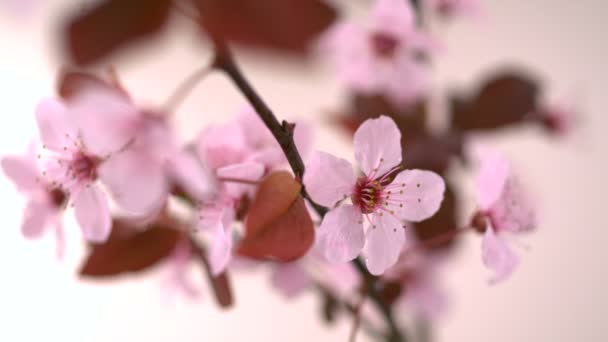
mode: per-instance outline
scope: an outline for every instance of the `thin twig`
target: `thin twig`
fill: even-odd
[[[213,69],[209,65],[205,65],[191,74],[178,85],[178,86],[168,98],[165,102],[163,108],[165,113],[172,113],[176,111],[183,101],[187,96],[201,80],[205,78]]]

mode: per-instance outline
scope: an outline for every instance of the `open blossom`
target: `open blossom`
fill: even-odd
[[[369,26],[365,28],[355,23],[344,21],[335,24],[322,38],[320,44],[322,52],[330,57],[342,82],[355,91],[367,94],[381,94],[387,96],[395,105],[405,106],[427,93],[429,81],[427,67],[420,59],[420,55],[430,53],[436,50],[436,45],[430,37],[416,29],[414,14],[408,1],[398,0],[378,0],[372,11]]]
[[[439,209],[446,188],[442,178],[433,172],[420,170],[406,170],[402,168],[401,134],[393,120],[384,116],[364,122],[355,133],[354,138],[355,157],[363,174],[358,178],[353,172],[351,163],[345,160],[323,152],[316,152],[311,159],[304,177],[306,188],[313,200],[322,205],[332,208],[325,216],[318,230],[325,256],[330,262],[344,262],[354,259],[363,251],[368,269],[373,275],[381,274],[396,262],[405,241],[404,221],[419,221],[429,218]],[[342,203],[349,199],[353,204]]]
[[[43,147],[40,157],[42,164],[41,178],[55,189],[60,189],[67,193],[74,209],[76,218],[87,240],[95,242],[106,241],[111,229],[111,219],[107,196],[100,185],[103,184],[117,204],[131,214],[144,215],[156,209],[166,196],[166,184],[164,172],[153,161],[152,152],[140,143],[134,133],[133,124],[137,122],[138,111],[125,97],[100,89],[96,89],[82,93],[76,98],[66,103],[53,99],[42,100],[36,110],[36,117]]]
[[[15,185],[20,192],[27,196],[27,201],[22,222],[21,229],[23,236],[29,239],[34,239],[39,237],[47,230],[54,229],[57,241],[57,254],[60,258],[64,252],[63,230],[61,222],[61,216],[65,205],[66,195],[61,189],[53,189],[51,185],[46,183],[40,177],[35,151],[32,150],[22,156],[4,156],[0,162],[2,169],[5,174]]]
[[[509,246],[506,239],[507,234],[517,234],[530,231],[536,227],[536,214],[533,206],[517,177],[511,171],[509,162],[501,156],[496,154],[488,154],[482,162],[477,180],[477,188],[480,211],[485,224],[485,231],[482,243],[482,256],[484,264],[495,272],[491,281],[495,283],[503,280],[510,276],[518,264],[518,259]]]

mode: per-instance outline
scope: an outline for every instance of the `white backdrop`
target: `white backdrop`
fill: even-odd
[[[438,324],[439,341],[608,341],[608,305],[606,264],[608,236],[605,214],[608,167],[605,148],[608,144],[605,86],[608,79],[608,48],[605,37],[608,3],[601,0],[488,0],[484,2],[485,20],[435,28],[444,36],[448,49],[436,66],[437,84],[470,85],[484,71],[499,65],[524,65],[535,71],[549,86],[551,96],[569,95],[574,88],[585,116],[578,135],[569,141],[554,140],[532,129],[522,132],[506,132],[498,137],[479,137],[510,155],[542,203],[543,215],[539,231],[524,241],[532,248],[523,254],[521,267],[507,283],[490,288],[486,282],[488,275],[481,265],[478,237],[468,237],[452,260],[443,285],[450,291],[450,310]],[[109,283],[80,282],[73,275],[83,251],[78,231],[69,218],[68,254],[61,264],[54,259],[54,244],[51,235],[40,241],[24,241],[18,230],[23,202],[11,184],[1,177],[0,192],[4,223],[0,231],[0,341],[159,341],[346,341],[351,322],[345,320],[329,330],[319,321],[317,299],[311,293],[290,303],[271,293],[267,273],[257,272],[233,277],[238,307],[228,312],[219,312],[209,294],[198,302],[164,300],[160,286],[163,269],[141,278]],[[57,16],[66,3],[49,0],[27,18],[17,21],[0,12],[0,89],[2,108],[0,119],[0,154],[21,152],[35,132],[32,108],[40,96],[51,94],[53,79],[59,60],[56,45]],[[348,142],[327,127],[327,112],[341,103],[340,91],[325,70],[313,64],[296,70],[291,63],[266,56],[248,54],[240,58],[247,73],[276,112],[287,118],[303,117],[321,128],[316,145],[339,155],[350,156]],[[179,80],[209,58],[205,48],[197,43],[184,25],[166,36],[162,46],[152,46],[136,59],[121,59],[115,64],[127,87],[144,103],[160,103]],[[240,96],[222,76],[211,76],[178,113],[178,126],[186,139],[194,136],[204,122],[226,120],[243,103]]]

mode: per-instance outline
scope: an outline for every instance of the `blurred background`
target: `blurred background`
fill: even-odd
[[[480,236],[468,235],[451,258],[441,281],[449,296],[449,308],[436,324],[436,341],[608,341],[608,274],[606,270],[608,228],[604,214],[608,184],[608,162],[605,149],[608,145],[605,86],[608,79],[608,46],[604,37],[608,3],[601,0],[484,0],[480,17],[432,27],[447,48],[433,63],[433,83],[438,93],[454,87],[471,87],[484,73],[500,66],[521,65],[541,79],[550,99],[573,96],[581,114],[580,125],[569,139],[558,139],[533,128],[474,138],[504,152],[514,163],[542,206],[542,220],[537,232],[525,238],[526,247],[520,248],[521,266],[510,280],[496,286],[487,285],[488,273],[480,261]],[[5,178],[0,176],[0,192],[4,222],[0,234],[0,341],[37,341],[41,340],[82,341],[346,341],[352,321],[343,317],[336,326],[327,327],[319,316],[319,300],[313,292],[289,301],[273,293],[266,271],[239,272],[232,277],[237,306],[227,311],[219,310],[208,291],[198,302],[165,294],[162,285],[166,270],[160,268],[139,278],[125,278],[118,281],[82,281],[75,275],[84,250],[79,231],[67,214],[67,255],[61,263],[56,260],[52,235],[36,241],[26,241],[19,232],[23,200]],[[22,152],[36,132],[33,109],[39,97],[53,94],[56,74],[62,64],[59,34],[63,16],[78,9],[77,1],[0,0],[0,91],[3,114],[0,118],[0,155]],[[304,62],[239,49],[235,51],[245,73],[274,110],[282,118],[307,120],[317,128],[315,147],[346,157],[352,155],[347,135],[331,126],[330,112],[343,104],[345,94],[320,60]],[[173,24],[155,44],[144,45],[135,55],[111,60],[121,79],[140,104],[160,104],[183,78],[210,59],[210,49],[193,35],[193,28],[185,20]],[[193,138],[206,123],[228,121],[246,102],[225,77],[213,73],[195,91],[178,111],[175,124],[185,142]],[[473,190],[464,183],[465,216],[473,210]],[[356,16],[367,1],[345,1]],[[193,268],[194,277],[203,283],[199,270]],[[456,167],[455,176],[470,177]]]

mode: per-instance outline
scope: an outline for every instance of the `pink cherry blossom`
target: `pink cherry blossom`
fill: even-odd
[[[209,251],[209,260],[213,274],[217,275],[225,270],[232,258],[233,243],[234,237],[234,225],[236,218],[236,212],[243,195],[251,195],[255,187],[250,184],[230,181],[227,181],[222,183],[215,197],[203,202],[200,209],[199,218],[199,227],[201,232],[210,236],[211,244]],[[230,179],[248,182],[256,182],[260,180],[264,173],[264,168],[262,164],[251,162],[229,165],[216,170],[216,174],[219,179]]]
[[[433,172],[420,170],[406,170],[402,168],[401,134],[393,120],[384,116],[364,122],[355,133],[354,138],[355,157],[364,176],[356,177],[350,162],[323,152],[316,152],[309,162],[304,178],[306,188],[311,196],[317,203],[331,208],[324,218],[318,230],[318,234],[322,240],[322,247],[325,257],[332,262],[344,262],[354,259],[363,251],[369,271],[376,275],[381,274],[396,262],[405,241],[404,221],[419,221],[429,218],[439,209],[445,188],[442,178]],[[352,204],[342,203],[349,199]]]
[[[66,103],[51,99],[42,100],[36,110],[36,117],[44,150],[40,156],[43,163],[42,177],[52,186],[68,193],[78,222],[82,229],[85,237],[90,241],[101,242],[106,240],[111,230],[111,221],[108,200],[100,185],[103,184],[118,205],[132,214],[141,215],[155,210],[166,195],[166,182],[163,170],[154,161],[153,152],[141,143],[135,133],[140,113],[125,97],[103,89],[93,89],[81,94],[76,98]]]
[[[461,16],[471,16],[475,15],[479,13],[480,7],[479,0],[426,0],[430,8],[446,18],[450,17]]]
[[[396,106],[406,106],[427,93],[429,81],[427,67],[420,59],[421,54],[431,53],[437,49],[437,45],[430,37],[416,29],[414,14],[408,1],[398,0],[378,0],[372,11],[369,26],[365,28],[355,23],[348,21],[338,22],[328,30],[320,40],[320,49],[324,56],[328,55],[336,70],[338,78],[348,87],[357,92],[368,94],[381,94],[387,96]]]
[[[477,180],[477,188],[480,213],[486,220],[485,232],[482,243],[482,258],[485,265],[494,271],[494,275],[490,282],[495,283],[508,278],[517,266],[518,260],[516,256],[511,250],[505,237],[510,234],[518,234],[530,231],[537,226],[535,208],[516,175],[511,171],[511,167],[508,161],[500,155],[495,153],[489,153],[483,158]]]
[[[61,221],[61,216],[65,206],[66,194],[59,189],[54,189],[51,185],[44,182],[38,168],[35,151],[31,150],[23,156],[5,156],[0,160],[0,164],[4,173],[27,198],[27,203],[25,209],[21,227],[22,234],[25,238],[32,239],[38,238],[46,231],[52,229],[54,230],[57,242],[57,255],[60,259],[64,253],[64,240],[63,229]]]

